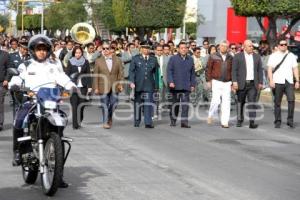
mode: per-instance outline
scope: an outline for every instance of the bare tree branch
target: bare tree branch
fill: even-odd
[[[284,38],[284,36],[288,34],[296,23],[299,21],[300,21],[300,16],[296,16],[298,17],[293,18],[291,22],[288,26],[286,31],[281,34],[279,38]]]
[[[266,34],[267,31],[263,24],[262,19],[262,17],[257,16],[256,19],[260,27],[264,34]]]

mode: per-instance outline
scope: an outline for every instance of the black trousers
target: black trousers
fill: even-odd
[[[253,122],[255,120],[256,116],[256,110],[255,112],[256,106],[258,90],[255,86],[254,81],[249,81],[251,82],[246,82],[245,88],[237,91],[237,101],[238,99],[237,106],[237,120],[243,122],[244,120],[244,108],[246,100],[246,98],[249,105],[248,104],[247,109],[249,109],[249,116],[250,122]]]
[[[181,107],[181,123],[184,124],[188,124],[189,103],[190,101],[190,92],[185,90],[170,90],[170,92],[172,96],[170,108],[170,120],[174,122],[176,122],[178,116],[180,105]]]
[[[71,96],[70,100],[72,107],[72,120],[73,128],[78,128],[83,119],[84,115],[84,107],[86,107],[82,104],[85,103],[87,101],[86,98],[87,93],[87,89],[86,87],[82,87],[81,89],[80,87],[80,94],[76,93],[73,93]]]
[[[275,88],[274,91],[275,95],[274,106],[275,122],[274,123],[280,122],[281,124],[281,104],[283,95],[285,94],[287,98],[288,104],[288,113],[287,122],[289,123],[293,123],[294,116],[295,102],[295,97],[294,84],[290,84],[290,83],[286,81],[285,84],[275,84]]]

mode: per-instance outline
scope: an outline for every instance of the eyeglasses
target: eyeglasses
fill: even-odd
[[[282,43],[284,44],[280,44],[280,46],[287,46],[287,43]]]
[[[197,46],[195,45],[190,45],[193,46]]]
[[[110,48],[103,48],[103,50],[110,50]]]

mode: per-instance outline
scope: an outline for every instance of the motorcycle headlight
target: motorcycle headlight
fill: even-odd
[[[43,103],[45,109],[55,109],[57,107],[57,103],[54,101],[45,101],[44,104]]]

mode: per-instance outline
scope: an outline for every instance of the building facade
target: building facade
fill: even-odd
[[[208,39],[212,43],[218,43],[222,40],[227,39],[231,42],[242,42],[243,39],[247,38],[253,40],[257,42],[261,40],[263,34],[255,18],[253,17],[242,17],[236,16],[232,12],[230,0],[198,0],[198,20],[202,18],[203,23],[200,23],[197,28],[197,43],[201,46],[203,39]],[[287,24],[287,21],[282,20],[278,22],[277,26],[278,28],[278,32],[281,32]],[[300,23],[296,24],[291,32],[295,32],[299,29],[300,31]],[[233,37],[235,41],[230,41]]]

